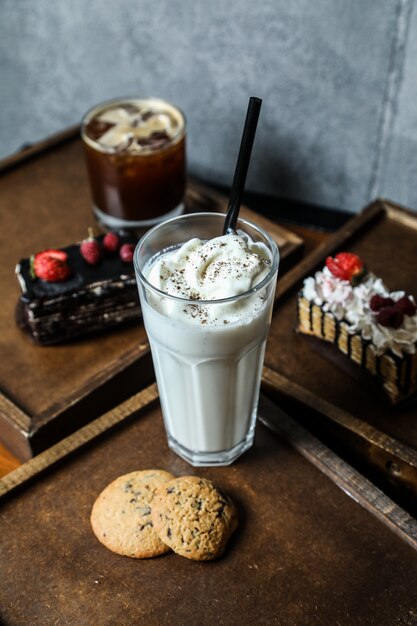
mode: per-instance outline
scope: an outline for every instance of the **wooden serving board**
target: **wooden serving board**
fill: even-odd
[[[88,227],[94,225],[81,141],[78,128],[73,128],[0,162],[0,283],[2,287],[2,305],[0,313],[0,439],[21,459],[26,459],[49,446],[136,392],[154,380],[146,333],[139,319],[137,325],[114,330],[104,334],[50,347],[34,346],[17,328],[14,321],[14,308],[21,291],[14,273],[15,263],[41,249],[63,247],[86,237]],[[295,262],[302,254],[302,240],[291,232],[245,208],[242,213],[268,229],[280,245],[283,268]],[[188,211],[211,210],[226,211],[227,199],[203,186],[190,183],[187,190],[186,203]]]
[[[278,281],[277,300],[267,348],[266,363],[273,372],[268,377],[273,396],[306,426],[347,458],[417,515],[417,406],[415,402],[405,407],[392,408],[382,395],[373,390],[365,376],[334,348],[318,341],[313,344],[307,337],[295,333],[297,293],[305,277],[311,275],[323,266],[327,255],[342,251],[350,251],[359,254],[369,269],[382,278],[391,290],[403,290],[417,296],[416,254],[417,250],[417,215],[390,202],[380,200],[372,204],[321,245]]]
[[[167,448],[155,386],[151,386],[20,467],[0,482],[0,619],[3,626],[69,624],[80,626],[148,624],[168,625],[177,624],[289,624],[350,626],[354,624],[412,624],[417,604],[417,525],[414,520],[279,410],[266,399],[260,408],[264,420],[280,434],[274,434],[259,423],[254,447],[231,467],[194,469]],[[194,474],[212,479],[232,496],[238,508],[240,524],[222,559],[204,563],[188,560],[172,553],[155,559],[139,560],[114,555],[95,539],[90,527],[89,516],[95,497],[114,478],[135,469],[162,468],[176,475]]]

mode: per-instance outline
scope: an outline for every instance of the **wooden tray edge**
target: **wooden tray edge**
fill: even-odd
[[[281,374],[265,366],[263,374],[263,382],[266,387],[282,395],[295,399],[308,409],[312,409],[330,419],[355,436],[364,439],[367,445],[371,445],[378,450],[379,456],[375,455],[374,461],[381,465],[394,467],[396,472],[406,477],[409,470],[417,474],[417,451],[410,447],[400,442],[371,425],[364,422],[350,413],[339,408],[329,402],[314,395],[314,393],[293,382]],[[408,488],[413,491],[414,483],[408,482]]]
[[[92,441],[97,437],[122,422],[132,414],[141,410],[148,406],[158,398],[157,385],[153,384],[139,392],[121,404],[94,420],[39,454],[5,476],[0,481],[0,499],[39,475],[44,471],[51,468],[58,462]]]
[[[322,262],[324,258],[334,252],[343,244],[351,239],[374,221],[382,218],[386,212],[386,205],[383,200],[377,199],[369,205],[360,213],[351,218],[344,226],[319,245],[309,254],[294,268],[286,273],[278,282],[275,300],[277,301],[286,295],[296,284],[301,282],[303,278],[311,274]]]
[[[0,174],[2,174],[9,170],[22,164],[26,161],[39,155],[51,149],[59,146],[78,137],[80,133],[80,125],[76,124],[51,135],[40,141],[24,147],[20,150],[0,160]]]
[[[325,257],[333,253],[343,244],[348,242],[366,228],[372,225],[372,223],[386,216],[395,219],[408,227],[417,228],[417,212],[414,212],[407,208],[386,199],[378,198],[363,209],[360,213],[355,215],[341,228],[331,235],[318,246],[291,270],[286,273],[278,283],[276,295],[276,301],[285,296],[298,283],[304,278],[309,275],[317,268],[321,266]]]
[[[417,551],[417,521],[406,511],[396,504],[377,487],[299,424],[261,392],[259,410],[259,419],[267,428],[280,435],[303,456],[329,478],[336,485]],[[277,384],[277,375],[271,370],[264,368],[263,377],[263,382],[273,386]]]
[[[115,376],[125,370],[128,366],[141,359],[150,353],[150,347],[148,342],[144,341],[123,354],[121,358],[116,359],[110,363],[93,377],[89,378],[87,382],[72,395],[66,397],[66,409],[70,408],[82,400],[92,392],[99,389]],[[32,418],[32,429],[36,430],[45,423],[48,422],[62,412],[62,405],[58,403],[57,405],[52,405],[47,411]]]

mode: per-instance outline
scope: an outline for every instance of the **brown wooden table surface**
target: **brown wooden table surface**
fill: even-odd
[[[202,623],[209,623],[218,610],[209,603],[227,580],[230,588],[220,594],[230,615],[235,607],[241,623],[252,623],[256,618],[263,623],[325,624],[413,624],[417,614],[413,576],[416,571],[416,521],[331,451],[320,448],[321,443],[309,442],[307,430],[294,431],[295,422],[285,431],[286,415],[280,415],[278,431],[266,419],[262,405],[259,416],[269,431],[260,423],[254,449],[231,468],[201,469],[202,475],[219,477],[241,502],[245,523],[233,541],[229,556],[199,578],[197,593],[201,592]],[[9,602],[1,619],[8,614],[11,623],[29,623],[16,618],[20,610],[33,617],[33,606],[42,617],[46,605],[51,611],[49,623],[58,623],[64,615],[77,615],[78,623],[91,623],[78,615],[77,592],[93,603],[82,607],[89,620],[96,610],[100,615],[97,623],[137,623],[131,621],[115,621],[113,590],[119,584],[120,604],[155,618],[154,610],[136,590],[144,583],[154,590],[154,576],[143,575],[137,564],[116,559],[94,542],[88,524],[88,510],[101,486],[117,474],[139,465],[171,468],[174,473],[196,473],[163,446],[151,444],[165,440],[159,408],[153,409],[138,422],[127,423],[109,443],[108,434],[75,454],[75,449],[51,471],[43,470],[4,498],[3,517],[5,521],[3,537],[5,570],[4,598]],[[165,582],[165,595],[157,609],[159,623],[172,623],[172,615],[179,611],[188,616],[196,611],[195,594],[179,608],[177,600],[183,600],[182,588],[187,586],[192,565],[181,561],[173,579],[170,564],[174,558],[151,562],[157,578]],[[3,483],[18,481],[35,466],[42,464],[42,454],[11,475],[22,463],[0,442],[0,477],[7,476]],[[281,222],[286,227],[305,241],[304,255],[319,249],[320,244],[330,245],[329,232]],[[91,588],[91,566],[78,576],[85,563],[84,555],[99,555],[93,566],[104,568],[109,578],[94,580],[93,591],[101,590],[101,601],[96,603]],[[82,520],[75,533],[70,499],[59,498],[59,505],[55,506],[55,493],[70,493],[72,484],[84,486],[74,491],[82,506],[76,509]],[[260,532],[249,520],[268,513],[274,521]],[[250,564],[261,554],[262,566],[259,571],[242,571],[242,553]],[[111,392],[104,389],[102,406],[117,413],[121,405],[111,406]],[[280,378],[271,349],[268,353],[270,377]],[[36,188],[44,173],[41,160],[33,177]],[[289,550],[286,569],[281,567],[282,547]],[[47,573],[53,600],[39,571]],[[79,173],[79,162],[72,158],[75,179]],[[27,519],[40,531],[29,533]],[[278,339],[279,329],[271,329],[271,339]],[[40,537],[55,537],[40,547]],[[75,593],[72,576],[68,571],[74,571],[77,582]],[[69,143],[67,149],[77,154],[77,147]],[[60,564],[70,553],[71,557],[64,568]],[[55,445],[43,454],[53,456]],[[72,437],[61,441],[65,449]],[[279,606],[283,620],[274,611]],[[270,476],[278,477],[270,487]],[[291,407],[283,405],[294,418]],[[131,580],[128,590],[123,580]]]
[[[415,625],[417,601],[417,523],[395,507],[384,495],[347,467],[339,475],[340,460],[293,422],[288,431],[273,403],[261,403],[260,415],[278,427],[278,431],[258,425],[254,446],[230,467],[192,468],[168,448],[156,388],[154,384],[28,462],[0,483],[0,622],[6,626],[68,624],[77,626],[151,624],[165,625],[184,624],[242,626],[256,623],[300,626]],[[154,559],[131,559],[114,554],[99,543],[92,533],[89,517],[96,495],[115,477],[137,469],[159,467],[179,476],[192,474],[212,479],[233,498],[238,509],[240,523],[223,557],[212,562],[200,563],[171,554]],[[349,478],[347,485],[336,478]]]

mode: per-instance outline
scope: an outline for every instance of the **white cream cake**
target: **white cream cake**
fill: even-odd
[[[311,335],[331,343],[351,360],[373,375],[391,402],[395,404],[412,395],[417,389],[417,321],[416,306],[413,296],[401,291],[390,292],[380,277],[366,271],[360,258],[350,253],[340,253],[334,257],[328,257],[325,266],[313,276],[306,278],[298,296],[297,313],[298,320],[297,329],[300,333]]]

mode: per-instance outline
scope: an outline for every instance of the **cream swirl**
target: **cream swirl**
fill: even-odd
[[[261,243],[255,243],[246,236],[234,235],[225,235],[206,241],[195,238],[190,240],[177,249],[165,252],[152,261],[144,273],[150,283],[164,293],[195,302],[197,304],[165,300],[159,304],[158,308],[164,307],[164,312],[179,317],[186,317],[204,323],[226,323],[242,317],[247,307],[249,315],[262,305],[262,294],[257,294],[252,298],[225,303],[214,307],[204,306],[203,301],[216,301],[234,297],[249,291],[263,280],[269,272],[271,265],[271,258],[267,247]]]
[[[143,100],[128,100],[118,102],[93,116],[92,120],[100,122],[108,127],[95,141],[104,148],[114,150],[125,150],[131,152],[139,152],[159,147],[173,141],[181,132],[184,127],[184,118],[178,109],[162,100],[154,98]]]

